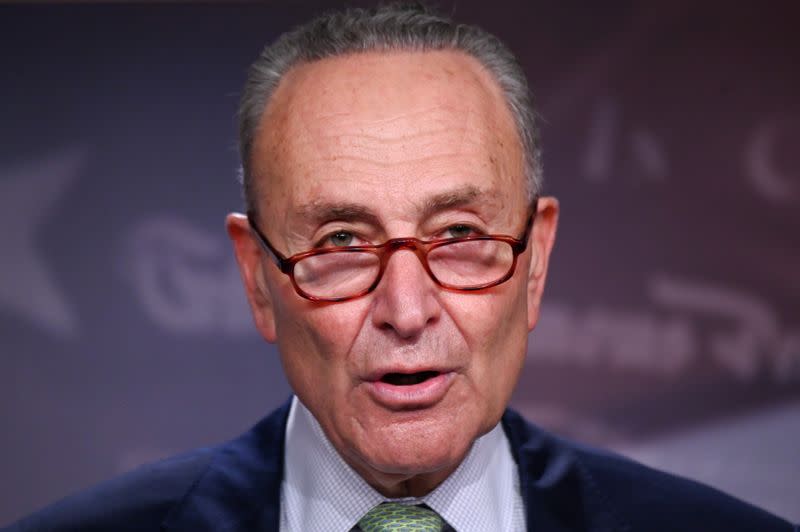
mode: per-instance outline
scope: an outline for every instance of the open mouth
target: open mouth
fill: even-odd
[[[421,371],[413,371],[414,368],[395,368],[390,369],[398,369],[402,371],[386,371],[374,374],[373,379],[365,383],[367,392],[378,405],[393,411],[403,411],[424,409],[432,407],[443,401],[454,380],[456,372],[445,368],[428,369]]]
[[[386,373],[379,381],[396,386],[409,386],[419,384],[424,382],[439,375],[440,373],[436,371],[421,371],[423,372],[407,373]]]

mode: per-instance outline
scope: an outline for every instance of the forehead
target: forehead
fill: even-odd
[[[486,203],[505,203],[525,197],[521,144],[498,84],[475,59],[455,51],[415,52],[363,53],[326,59],[293,67],[280,83],[264,113],[254,145],[252,165],[262,212],[284,219],[314,203],[358,200],[358,196],[399,209],[409,204],[422,205],[434,195],[457,193],[459,188],[482,191]]]

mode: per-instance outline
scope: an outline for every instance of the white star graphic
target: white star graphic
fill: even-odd
[[[49,332],[62,337],[74,336],[78,329],[77,317],[53,281],[35,243],[37,229],[65,188],[76,176],[85,158],[85,149],[69,149],[52,154],[5,171],[0,170],[0,248],[3,257],[0,261],[0,311],[9,310],[30,319]]]

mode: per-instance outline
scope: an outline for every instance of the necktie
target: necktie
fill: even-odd
[[[444,521],[437,513],[427,507],[411,505],[405,505],[398,503],[383,503],[371,509],[357,524],[363,532],[440,532],[444,530]]]

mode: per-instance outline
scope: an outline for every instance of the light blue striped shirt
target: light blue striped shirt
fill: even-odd
[[[487,434],[476,440],[466,458],[452,474],[432,492],[421,498],[387,499],[370,486],[339,456],[313,416],[295,396],[291,405],[285,437],[284,478],[281,487],[281,532],[314,531],[350,531],[371,508],[385,501],[390,500],[411,504],[425,504],[437,512],[458,532],[483,532],[490,530],[521,532],[525,530],[524,505],[520,494],[518,473],[504,432],[499,424]]]

